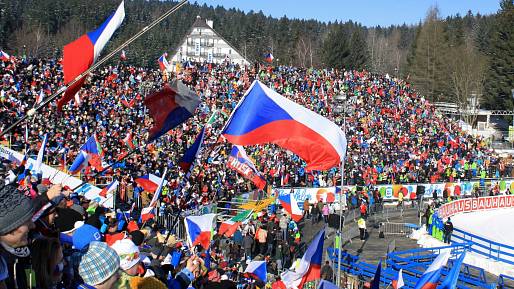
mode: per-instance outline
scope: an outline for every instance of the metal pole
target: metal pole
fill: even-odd
[[[343,209],[342,202],[344,195],[343,191],[344,185],[344,165],[345,161],[344,158],[340,165],[341,182],[340,186],[339,215],[339,231],[338,254],[338,259],[337,266],[338,264],[337,273],[337,278],[336,283],[339,288],[341,288],[341,268],[340,263],[342,255],[342,241],[343,213]],[[345,103],[343,106],[343,132],[345,133],[346,120],[345,113]],[[345,154],[346,152],[346,147],[345,149]],[[346,158],[346,155],[343,157]]]

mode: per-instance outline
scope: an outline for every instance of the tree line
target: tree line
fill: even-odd
[[[426,97],[435,101],[446,101],[458,103],[462,110],[473,106],[473,99],[480,100],[482,108],[514,109],[514,102],[511,91],[514,87],[514,7],[511,0],[500,0],[501,9],[494,15],[484,16],[468,12],[465,16],[456,15],[442,19],[436,6],[429,10],[425,19],[417,25],[399,25],[387,27],[366,27],[354,22],[322,22],[314,20],[290,19],[286,17],[275,18],[253,11],[246,13],[240,10],[194,4],[188,4],[132,44],[126,51],[129,63],[147,66],[157,66],[156,60],[164,51],[172,54],[195,20],[197,15],[214,21],[214,29],[250,60],[262,61],[264,53],[273,52],[276,63],[306,67],[333,67],[351,69],[365,69],[375,72],[406,78]],[[0,0],[0,48],[17,55],[24,55],[36,57],[62,55],[62,47],[83,34],[97,27],[119,4],[119,0]],[[176,1],[149,0],[125,0],[126,18],[116,37],[108,44],[107,50],[114,48],[177,3]]]

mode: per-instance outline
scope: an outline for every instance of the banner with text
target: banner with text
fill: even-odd
[[[447,218],[459,213],[463,213],[470,212],[487,210],[505,208],[509,208],[514,207],[514,195],[504,195],[500,196],[485,197],[475,198],[469,198],[457,200],[443,205],[438,209],[438,215],[442,218]]]

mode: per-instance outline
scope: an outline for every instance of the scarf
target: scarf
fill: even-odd
[[[30,250],[28,246],[21,247],[17,248],[13,248],[8,245],[4,243],[0,243],[5,250],[9,253],[17,257],[24,258],[30,256]]]

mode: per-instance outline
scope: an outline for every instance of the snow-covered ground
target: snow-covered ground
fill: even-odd
[[[513,228],[514,218],[514,208],[510,208],[506,209],[500,209],[488,211],[483,211],[459,214],[451,217],[454,227],[475,235],[506,245],[514,247],[514,232]]]

